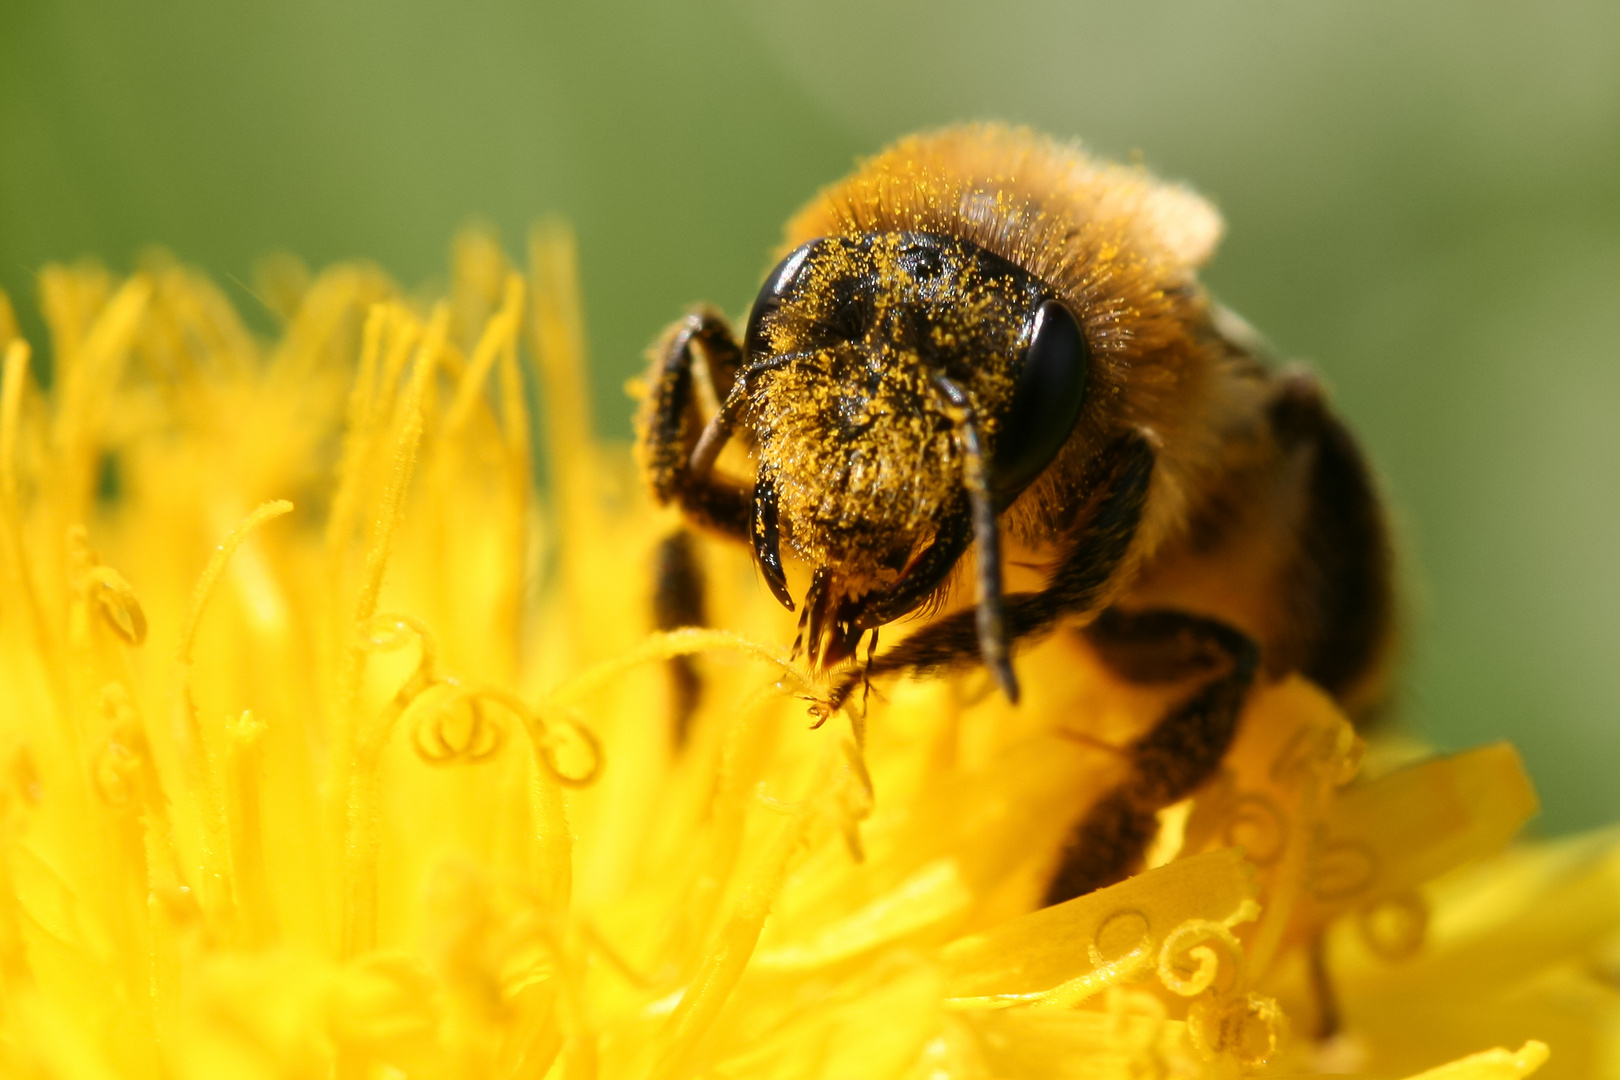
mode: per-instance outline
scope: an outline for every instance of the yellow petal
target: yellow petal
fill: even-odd
[[[1531,1040],[1515,1053],[1501,1048],[1484,1051],[1413,1076],[1409,1080],[1516,1080],[1536,1072],[1549,1058],[1549,1049],[1542,1043]]]

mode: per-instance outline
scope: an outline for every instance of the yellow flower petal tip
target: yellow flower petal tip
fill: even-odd
[[[1516,1053],[1499,1047],[1420,1073],[1410,1080],[1518,1080],[1538,1071],[1550,1056],[1549,1048],[1541,1042],[1530,1040]]]
[[[459,237],[446,295],[420,303],[366,264],[309,273],[287,256],[266,263],[257,290],[281,325],[267,340],[202,275],[161,257],[123,280],[87,264],[40,274],[46,365],[0,313],[0,1075],[40,1078],[862,1078],[1215,1077],[1353,1072],[1443,1078],[1524,1076],[1548,1059],[1542,1043],[1460,1058],[1472,1048],[1537,1036],[1559,1047],[1544,1076],[1614,1076],[1615,837],[1508,848],[1535,803],[1516,753],[1501,745],[1356,776],[1365,747],[1324,694],[1295,678],[1256,691],[1224,769],[1192,798],[1165,811],[1143,874],[1044,910],[1037,904],[1071,824],[1121,777],[1123,751],[1161,707],[1113,681],[1062,633],[1019,656],[1025,703],[1011,708],[980,674],[878,686],[861,713],[811,728],[807,707],[826,692],[786,655],[793,628],[733,549],[699,542],[710,626],[652,634],[653,555],[674,521],[644,502],[627,451],[593,436],[570,234],[553,225],[535,231],[525,273],[481,232]],[[677,664],[702,687],[688,726],[677,731]]]

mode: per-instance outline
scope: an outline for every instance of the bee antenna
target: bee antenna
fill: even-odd
[[[706,476],[710,472],[724,447],[732,435],[747,403],[754,381],[759,374],[792,364],[807,354],[794,353],[770,358],[749,365],[739,372],[720,407],[704,426],[688,458],[688,471],[694,477]]]
[[[705,425],[688,459],[688,470],[693,477],[704,477],[711,471],[715,462],[731,435],[735,419],[735,412],[729,397],[727,402]]]
[[[971,400],[963,390],[943,374],[935,374],[934,383],[945,400],[947,414],[956,426],[964,456],[964,481],[969,497],[974,542],[976,547],[976,600],[975,623],[981,658],[1010,702],[1016,704],[1019,699],[1019,688],[1010,660],[1004,614],[999,539],[993,492],[990,487],[988,466]]]

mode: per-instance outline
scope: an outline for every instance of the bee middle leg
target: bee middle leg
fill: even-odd
[[[755,493],[706,469],[693,470],[692,457],[704,425],[697,380],[707,379],[712,400],[722,400],[736,378],[742,355],[727,320],[717,311],[703,306],[672,327],[661,344],[644,420],[646,466],[659,502],[675,502],[690,521],[740,540],[749,539],[756,501]],[[693,534],[683,526],[663,539],[655,552],[652,620],[656,629],[663,631],[705,624],[705,584]],[[703,692],[702,677],[693,658],[681,655],[668,661],[674,747],[683,747]]]
[[[662,631],[706,625],[705,581],[695,538],[689,530],[681,528],[668,535],[659,543],[655,556],[655,584],[653,596],[653,618],[655,629]],[[683,655],[670,658],[666,664],[671,695],[671,718],[673,742],[677,751],[687,743],[691,722],[703,695],[703,680],[694,657]]]
[[[1140,684],[1169,684],[1201,677],[1202,685],[1128,748],[1133,767],[1131,777],[1096,803],[1072,831],[1045,897],[1046,904],[1056,904],[1116,882],[1136,871],[1158,828],[1157,812],[1191,793],[1215,772],[1231,743],[1244,701],[1258,669],[1259,648],[1251,638],[1223,622],[1178,611],[1158,609],[1130,613],[1109,607],[1083,631],[1105,664],[1126,680]]]

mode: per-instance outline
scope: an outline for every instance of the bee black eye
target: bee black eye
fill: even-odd
[[[1041,304],[1035,314],[1029,344],[1010,406],[999,428],[992,464],[992,481],[997,501],[1006,505],[1044,470],[1057,454],[1073,429],[1084,401],[1090,356],[1088,345],[1072,313],[1060,303],[1049,300]]]
[[[761,337],[763,320],[780,305],[783,298],[793,286],[812,250],[821,241],[815,240],[800,246],[779,262],[766,277],[751,310],[745,333],[744,344],[745,355],[755,356],[765,348]]]

